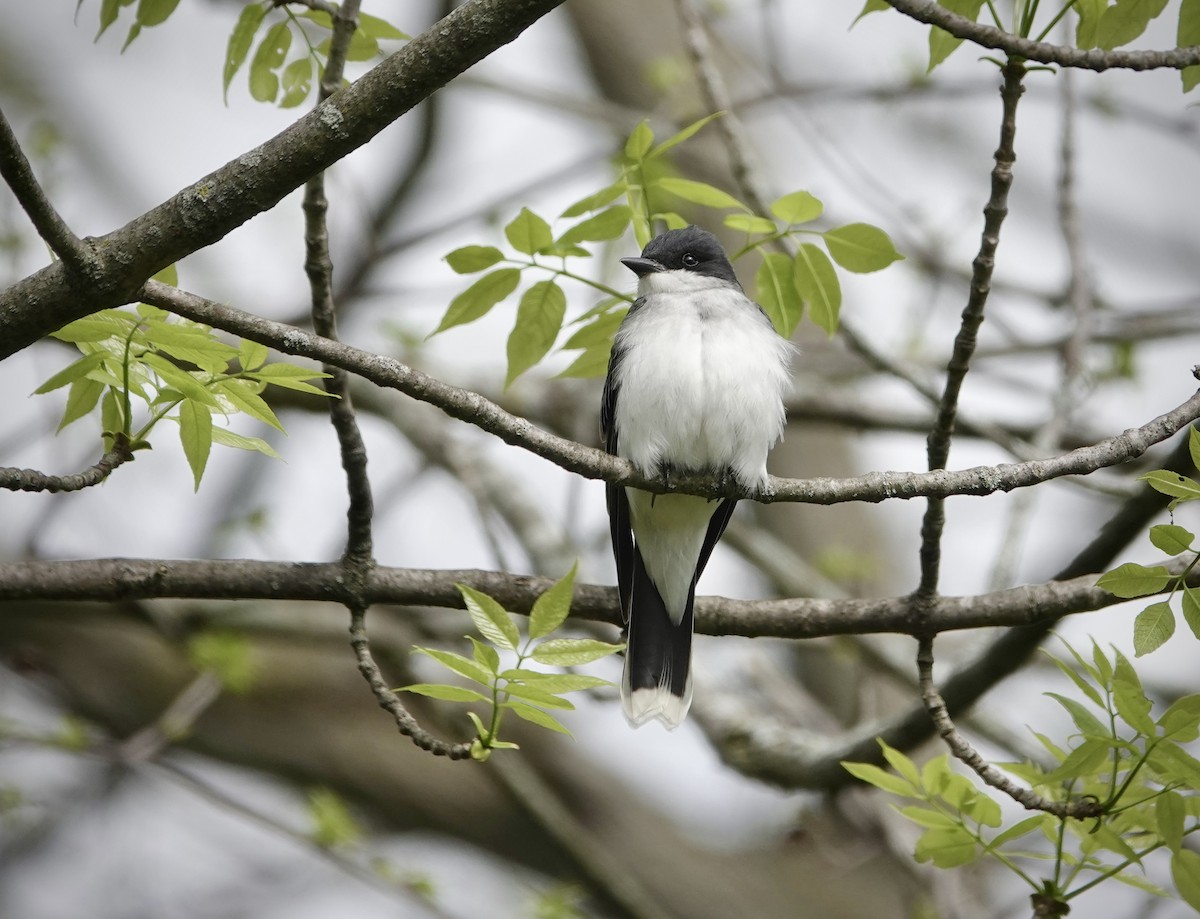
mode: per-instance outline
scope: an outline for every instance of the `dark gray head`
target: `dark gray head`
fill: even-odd
[[[652,239],[645,247],[640,258],[623,258],[621,262],[640,277],[663,271],[684,271],[715,278],[738,285],[737,279],[731,264],[718,239],[711,233],[697,226],[689,226],[682,229],[668,231]]]

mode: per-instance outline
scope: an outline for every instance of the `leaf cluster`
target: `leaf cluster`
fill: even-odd
[[[285,4],[278,4],[271,0],[259,0],[244,7],[230,36],[223,71],[223,84],[226,101],[233,78],[249,60],[248,72],[249,92],[259,102],[277,103],[281,108],[291,108],[303,103],[322,79],[331,43],[333,23],[329,14],[323,11],[307,9],[297,15]],[[347,60],[357,62],[368,61],[382,54],[380,42],[408,40],[409,36],[382,19],[360,11],[356,29],[349,43]]]
[[[633,297],[593,280],[573,267],[573,260],[593,257],[592,246],[616,240],[632,231],[640,249],[659,231],[689,225],[678,209],[692,205],[725,212],[724,225],[745,234],[746,242],[733,259],[758,250],[763,256],[752,291],[780,334],[789,338],[809,305],[809,318],[829,334],[836,330],[843,296],[836,266],[853,273],[875,272],[902,258],[884,230],[859,222],[820,231],[811,225],[823,215],[824,203],[807,191],[790,192],[770,204],[770,214],[758,214],[734,196],[712,184],[676,176],[666,155],[718,117],[719,113],[699,120],[657,144],[649,123],[643,120],[627,139],[616,161],[616,181],[574,202],[562,212],[558,221],[574,221],[558,231],[543,217],[524,207],[503,229],[511,254],[493,245],[469,245],[450,252],[445,260],[456,273],[482,275],[452,300],[434,334],[478,320],[519,289],[526,272],[549,274],[526,288],[518,301],[515,322],[507,343],[507,385],[543,359],[556,343],[565,322],[567,299],[559,281],[570,278],[604,294],[604,299],[570,323],[578,327],[561,346],[561,350],[582,352],[560,376],[593,378],[606,372],[613,337]],[[801,236],[795,257],[783,253],[783,244]]]
[[[1176,575],[1163,564],[1150,566],[1134,563],[1125,563],[1102,575],[1097,582],[1098,586],[1119,597],[1129,599],[1166,593],[1166,598],[1147,605],[1137,616],[1134,623],[1134,647],[1136,656],[1145,655],[1162,646],[1175,633],[1176,623],[1174,607],[1177,598],[1184,619],[1196,637],[1200,639],[1200,590],[1188,585],[1187,580],[1200,559],[1200,547],[1196,543],[1196,536],[1188,529],[1173,522],[1150,527],[1149,540],[1159,550],[1171,556],[1186,555],[1188,564]],[[1173,499],[1168,506],[1172,512],[1180,505],[1200,499],[1200,481],[1170,470],[1162,469],[1145,473],[1140,478],[1156,491]],[[1192,427],[1189,431],[1189,447],[1193,464],[1200,470],[1200,431]]]
[[[612,685],[610,681],[584,674],[548,672],[528,667],[529,661],[563,668],[588,663],[622,650],[623,646],[592,639],[552,638],[569,613],[576,570],[575,566],[536,600],[529,615],[528,635],[523,640],[514,618],[493,598],[462,583],[457,585],[472,620],[482,639],[468,636],[474,650],[470,658],[452,651],[416,646],[414,651],[432,658],[448,670],[483,689],[448,683],[416,683],[398,689],[441,700],[463,703],[482,703],[489,708],[484,717],[471,710],[466,713],[477,731],[471,756],[484,762],[494,749],[517,748],[516,744],[499,738],[505,712],[544,728],[569,735],[569,731],[546,710],[574,710],[574,706],[563,694]],[[501,654],[516,660],[506,667]]]
[[[923,829],[914,856],[942,868],[958,867],[990,856],[1022,878],[1035,893],[1062,904],[1110,878],[1159,895],[1166,892],[1144,878],[1144,858],[1157,851],[1169,853],[1173,880],[1182,899],[1200,912],[1200,856],[1183,846],[1186,838],[1200,829],[1200,762],[1186,748],[1200,736],[1200,694],[1180,697],[1157,716],[1130,661],[1116,649],[1108,656],[1094,641],[1090,660],[1069,647],[1072,663],[1050,657],[1078,690],[1078,697],[1046,693],[1065,709],[1076,729],[1067,750],[1039,732],[1033,734],[1048,753],[1049,763],[1017,762],[998,764],[1048,800],[1089,799],[1101,804],[1101,817],[1087,821],[1043,812],[1007,823],[1000,805],[972,780],[951,770],[948,755],[939,756],[919,768],[901,752],[883,744],[884,756],[895,773],[867,763],[843,763],[852,776],[915,803],[895,809]],[[1047,872],[1038,880],[1035,865]]]
[[[309,381],[329,374],[284,362],[267,363],[268,348],[246,339],[234,346],[218,338],[210,327],[174,317],[162,309],[140,303],[135,310],[108,309],[77,320],[54,333],[53,337],[74,344],[83,355],[37,388],[38,395],[68,386],[67,402],[58,430],[100,408],[105,451],[111,450],[119,437],[133,450],[149,449],[149,432],[163,419],[178,423],[181,443],[198,490],[213,444],[255,451],[278,458],[278,454],[263,439],[241,435],[213,422],[216,415],[224,419],[241,412],[282,432],[283,427],[261,393],[270,385],[317,395],[328,395]],[[147,416],[135,425],[134,398],[145,404]]]

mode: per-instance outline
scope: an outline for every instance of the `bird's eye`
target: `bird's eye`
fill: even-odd
[[[685,268],[693,268],[697,266],[699,262],[696,256],[690,253],[683,254],[681,261]]]

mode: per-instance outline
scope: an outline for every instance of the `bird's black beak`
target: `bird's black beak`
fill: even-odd
[[[656,260],[642,257],[630,257],[621,259],[622,263],[640,278],[649,274],[665,270],[664,266]]]

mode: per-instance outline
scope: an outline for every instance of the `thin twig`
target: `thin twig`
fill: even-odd
[[[96,260],[86,244],[76,236],[55,208],[38,182],[6,117],[0,111],[0,172],[41,237],[71,273],[86,278],[96,269]]]
[[[972,282],[948,366],[944,391],[939,403],[934,425],[927,438],[928,467],[930,471],[946,468],[957,415],[960,392],[970,365],[990,289],[1001,227],[1007,214],[1007,203],[1015,157],[1016,108],[1023,92],[1024,64],[1011,60],[1003,67],[1004,83],[1001,92],[1003,103],[1000,138],[991,175],[991,193],[984,210],[985,219],[979,250],[973,262]],[[930,497],[921,527],[921,544],[919,552],[921,575],[915,597],[917,604],[937,591],[941,556],[941,539],[945,521],[944,497]]]
[[[949,714],[945,701],[936,687],[933,677],[933,637],[920,637],[917,656],[919,683],[922,699],[939,735],[957,759],[969,767],[988,785],[1004,793],[1027,809],[1047,812],[1059,817],[1086,818],[1099,816],[1103,811],[1102,805],[1094,800],[1052,801],[1013,781],[986,762],[958,731]]]
[[[135,458],[124,435],[116,434],[113,448],[102,456],[96,463],[78,473],[66,475],[51,475],[36,470],[11,467],[0,467],[0,489],[17,491],[57,493],[77,491],[103,483],[115,469]]]

